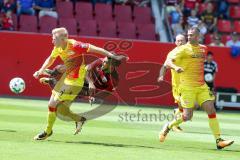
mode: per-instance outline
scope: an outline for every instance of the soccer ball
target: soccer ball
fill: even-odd
[[[208,82],[212,82],[213,81],[213,77],[212,74],[208,73],[206,74],[205,75],[205,81]]]
[[[25,89],[25,83],[23,79],[18,77],[17,77],[15,78],[14,78],[10,81],[9,86],[11,91],[16,94],[22,93]]]

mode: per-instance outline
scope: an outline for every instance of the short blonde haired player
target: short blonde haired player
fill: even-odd
[[[220,130],[219,123],[216,116],[216,111],[214,107],[214,97],[211,93],[204,80],[204,63],[205,57],[207,53],[207,47],[203,45],[199,44],[199,40],[200,32],[197,27],[193,27],[188,30],[188,43],[181,46],[174,56],[172,56],[168,62],[167,62],[169,66],[179,73],[181,73],[180,77],[180,81],[179,90],[181,94],[180,101],[181,105],[183,108],[183,115],[180,117],[178,117],[171,122],[165,125],[160,133],[159,138],[160,142],[164,142],[165,139],[169,131],[172,127],[180,124],[185,121],[191,120],[193,114],[193,110],[195,102],[196,102],[205,110],[208,115],[209,121],[209,126],[216,140],[217,149],[221,149],[230,145],[235,141],[229,140],[223,140],[220,136]]]
[[[86,75],[85,66],[84,55],[88,53],[88,52],[97,53],[119,60],[120,60],[126,57],[122,56],[116,56],[102,48],[97,47],[88,43],[79,42],[73,39],[68,39],[68,32],[66,28],[56,28],[52,30],[52,43],[55,45],[49,57],[45,61],[39,70],[35,72],[33,76],[37,79],[41,75],[44,73],[45,69],[49,68],[53,64],[57,57],[60,57],[66,67],[66,71],[65,73],[58,82],[52,92],[48,105],[48,123],[46,128],[43,132],[39,134],[34,137],[35,140],[43,140],[47,138],[52,135],[52,131],[53,125],[56,119],[57,104],[67,101],[70,102],[74,100],[83,87],[85,75]],[[78,122],[78,127],[76,128],[75,135],[80,131],[81,127],[85,120],[85,118],[71,112],[71,116],[74,120],[74,121]]]
[[[180,78],[180,74],[178,73],[173,69],[171,69],[171,76],[172,88],[172,92],[175,102],[176,103],[178,104],[178,108],[174,110],[174,113],[175,117],[178,116],[180,116],[180,113],[183,111],[181,105],[179,101],[180,95],[178,91],[178,89]],[[178,49],[180,46],[185,44],[186,43],[186,39],[184,35],[180,34],[176,36],[176,38],[175,42],[176,46],[173,50],[169,52],[165,61],[163,65],[160,70],[160,73],[158,78],[158,82],[163,81],[167,70],[169,67],[167,66],[167,62],[170,57],[174,55],[174,54]],[[177,132],[181,132],[183,130],[178,126],[174,126],[172,129]]]

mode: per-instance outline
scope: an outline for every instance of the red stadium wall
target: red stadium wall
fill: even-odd
[[[173,44],[144,41],[133,41],[130,49],[124,51],[124,45],[122,45],[121,49],[115,49],[116,53],[122,52],[126,54],[130,57],[129,61],[122,65],[123,74],[119,89],[119,96],[127,103],[135,103],[143,105],[145,104],[152,105],[173,105],[173,101],[170,90],[171,90],[169,83],[165,82],[160,84],[156,83],[157,76],[162,63],[165,59],[166,55],[174,46]],[[1,32],[0,35],[1,65],[0,70],[0,96],[17,96],[10,92],[8,85],[9,81],[14,77],[22,77],[26,82],[26,90],[20,96],[41,97],[48,97],[50,94],[48,87],[43,87],[32,75],[42,64],[51,51],[53,46],[51,42],[51,36],[43,34],[27,34],[16,32],[17,33],[9,32]],[[240,90],[240,77],[238,74],[238,70],[240,67],[240,58],[232,58],[230,55],[230,50],[227,48],[223,48],[211,47],[210,49],[214,54],[215,59],[218,64],[219,70],[216,79],[216,86],[230,87],[234,87]],[[106,43],[110,41],[115,44],[119,45],[122,40],[116,40],[93,38],[85,38],[73,37],[76,39],[81,41],[90,43],[97,46],[103,47]],[[149,70],[145,76],[131,79],[131,74],[134,76],[134,71],[148,70]],[[156,91],[151,91],[151,85],[158,85],[159,87]],[[168,72],[167,81],[171,78]],[[126,74],[129,70],[132,72],[126,75]],[[138,85],[138,91],[136,91],[136,86]]]

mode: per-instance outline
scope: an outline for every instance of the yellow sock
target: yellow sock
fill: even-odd
[[[168,129],[172,129],[173,126],[180,126],[178,125],[185,121],[183,120],[182,116],[178,116],[180,117],[177,117],[177,119],[175,119],[171,122],[170,122],[168,127],[170,128]]]
[[[220,130],[219,123],[216,117],[214,118],[209,118],[209,125],[212,132],[215,138],[216,139],[220,138]]]
[[[47,123],[48,123],[46,128],[45,131],[47,134],[50,134],[52,131],[53,126],[56,119],[56,111],[50,111],[48,112],[48,116]]]

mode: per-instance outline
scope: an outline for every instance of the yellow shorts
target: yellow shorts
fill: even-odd
[[[180,97],[180,102],[182,107],[185,108],[194,108],[195,102],[197,102],[201,107],[203,103],[209,100],[214,100],[215,98],[215,97],[206,84],[205,84],[199,87],[191,87],[181,86],[179,87]]]
[[[172,93],[174,98],[175,103],[178,103],[180,100],[180,96],[178,87],[174,87],[173,85],[172,89]]]
[[[52,91],[52,93],[54,96],[54,100],[63,101],[72,101],[77,97],[79,92],[81,91],[84,84],[85,77],[86,73],[86,71],[84,67],[81,67],[80,69],[79,76],[78,78],[72,79],[67,78],[66,72],[57,83]]]

